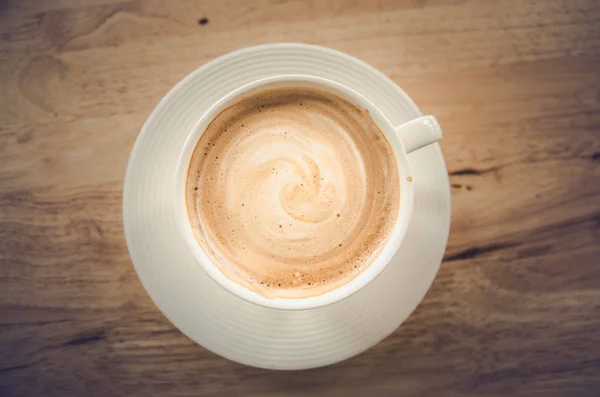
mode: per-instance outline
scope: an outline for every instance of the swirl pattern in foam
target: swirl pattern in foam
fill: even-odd
[[[371,264],[385,244],[395,225],[399,208],[400,186],[397,165],[391,146],[366,111],[331,93],[312,88],[289,87],[269,89],[247,96],[219,114],[206,129],[195,149],[189,166],[186,190],[188,214],[198,242],[212,260],[228,278],[267,297],[298,298],[320,295],[350,281]]]

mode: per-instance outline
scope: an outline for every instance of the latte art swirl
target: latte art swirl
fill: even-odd
[[[219,114],[207,128],[195,149],[189,168],[187,186],[187,204],[191,222],[199,243],[225,275],[238,283],[267,297],[298,298],[322,294],[350,281],[370,264],[384,245],[395,223],[399,204],[399,180],[396,162],[390,146],[367,112],[332,94],[311,88],[280,88],[264,91],[245,98]]]

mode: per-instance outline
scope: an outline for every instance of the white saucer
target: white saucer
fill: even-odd
[[[173,202],[175,177],[184,141],[199,118],[215,101],[236,88],[257,79],[279,74],[308,74],[327,78],[349,86],[366,97],[382,110],[392,123],[398,124],[420,116],[420,111],[408,96],[391,80],[371,66],[346,54],[322,47],[299,44],[271,44],[247,48],[227,54],[200,67],[175,86],[162,100],[145,123],[132,151],[125,180],[123,210],[125,234],[131,258],[142,283],[155,303],[168,319],[186,335],[207,349],[231,360],[256,367],[291,370],[319,367],[346,359],[366,350],[389,335],[410,315],[427,291],[439,267],[448,237],[450,218],[450,191],[447,171],[439,144],[409,154],[415,190],[415,207],[409,230],[396,257],[377,279],[362,290],[343,301],[319,309],[290,312],[263,308],[239,299],[218,286],[201,270],[183,239],[177,236]]]

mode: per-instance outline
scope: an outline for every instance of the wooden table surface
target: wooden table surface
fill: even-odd
[[[2,0],[0,10],[0,396],[188,396],[600,396],[600,3],[590,0],[540,0],[275,1]],[[126,250],[121,215],[122,184],[129,153],[144,121],[161,97],[185,75],[212,58],[245,46],[275,41],[298,41],[329,46],[352,54],[379,68],[407,91],[424,112],[437,115],[445,131],[443,146],[452,185],[452,227],[445,259],[430,291],[412,316],[390,337],[356,358],[325,368],[294,373],[266,371],[239,365],[216,356],[186,338],[156,309],[138,280]]]

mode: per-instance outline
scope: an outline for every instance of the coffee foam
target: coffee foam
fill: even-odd
[[[190,164],[186,189],[188,213],[197,240],[212,260],[228,278],[266,297],[297,298],[320,295],[350,281],[371,264],[388,239],[397,218],[400,192],[398,170],[391,147],[368,113],[334,94],[311,88],[275,88],[246,97],[219,114],[206,129],[194,151]]]

